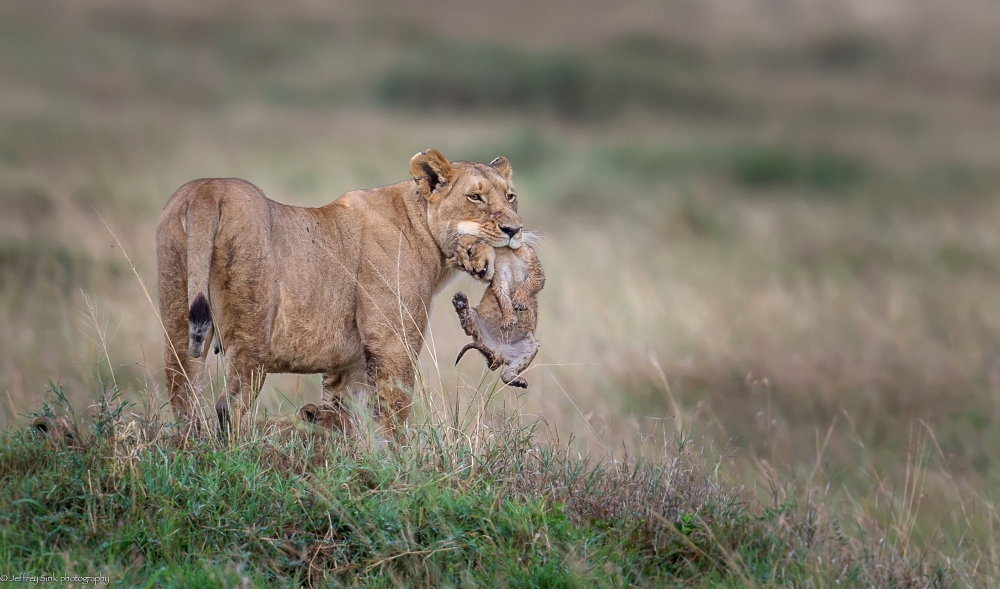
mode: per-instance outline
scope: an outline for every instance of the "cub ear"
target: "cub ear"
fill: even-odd
[[[489,165],[501,174],[506,180],[510,180],[512,173],[512,169],[508,160],[504,156],[499,156],[492,161]]]
[[[411,174],[418,186],[418,190],[425,198],[430,199],[433,193],[447,184],[453,179],[453,170],[448,160],[440,153],[433,149],[429,149],[424,152],[418,153],[411,158],[410,165]]]
[[[40,433],[45,435],[49,434],[52,428],[52,425],[47,417],[42,416],[38,416],[33,419],[31,424],[32,428]]]
[[[310,403],[303,406],[298,412],[298,417],[304,421],[315,424],[319,416],[319,408],[315,405]]]

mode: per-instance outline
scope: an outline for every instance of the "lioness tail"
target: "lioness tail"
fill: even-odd
[[[211,307],[209,301],[209,280],[215,237],[219,224],[219,203],[209,183],[205,182],[195,188],[196,192],[191,198],[186,214],[188,291],[189,311],[189,356],[193,358],[201,358],[205,350],[207,336],[212,324]]]
[[[211,326],[211,311],[207,300],[204,294],[199,293],[191,305],[189,312],[189,356],[193,358],[199,358],[203,355],[208,331]]]

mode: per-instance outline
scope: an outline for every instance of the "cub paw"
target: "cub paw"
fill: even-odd
[[[501,329],[505,331],[509,331],[515,327],[518,323],[517,316],[512,316],[504,319],[501,323]]]
[[[463,292],[459,291],[460,292],[456,292],[452,299],[452,303],[457,312],[462,313],[468,310],[469,306],[467,296]]]

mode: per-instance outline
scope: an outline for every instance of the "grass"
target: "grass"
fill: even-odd
[[[797,188],[805,189],[814,193],[840,195],[860,185],[869,172],[863,164],[855,158],[829,150],[808,150],[776,145],[722,146],[680,149],[665,147],[644,147],[632,145],[606,153],[607,161],[621,172],[630,173],[648,183],[697,174],[712,176],[728,176],[729,180],[738,187],[752,191]]]
[[[0,567],[52,576],[101,574],[117,584],[172,586],[435,586],[497,585],[522,587],[629,586],[804,586],[831,583],[841,586],[949,586],[954,571],[920,556],[906,557],[893,547],[869,545],[871,537],[851,538],[815,504],[786,499],[769,506],[759,504],[742,484],[728,483],[718,470],[724,455],[709,456],[681,434],[646,441],[640,454],[587,456],[537,421],[523,419],[496,394],[478,393],[462,409],[429,396],[427,417],[408,428],[409,444],[394,453],[365,436],[349,438],[289,426],[289,421],[266,421],[227,447],[212,438],[181,441],[148,413],[136,412],[111,388],[96,400],[96,416],[71,446],[31,431],[9,431],[0,436],[0,526]],[[43,409],[49,417],[67,409],[57,404]]]
[[[537,111],[568,120],[609,119],[629,107],[639,106],[655,110],[681,112],[693,116],[717,116],[733,109],[732,100],[719,91],[693,84],[682,76],[663,76],[663,69],[675,64],[684,71],[691,57],[630,36],[622,40],[596,58],[568,51],[528,55],[502,46],[470,43],[434,45],[416,48],[409,57],[384,73],[376,86],[376,98],[386,105],[421,110],[450,109],[462,110]]]

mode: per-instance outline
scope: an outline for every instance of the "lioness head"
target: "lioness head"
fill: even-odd
[[[420,195],[429,202],[428,219],[431,230],[444,249],[461,235],[475,236],[495,247],[519,248],[523,244],[522,223],[517,211],[517,197],[511,179],[512,170],[507,158],[497,157],[489,165],[462,161],[450,162],[436,150],[430,149],[412,156],[410,169]]]

